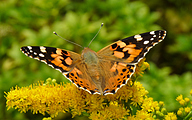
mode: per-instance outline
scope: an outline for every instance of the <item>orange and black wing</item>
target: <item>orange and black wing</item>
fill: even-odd
[[[108,46],[107,46],[99,51],[97,53],[99,57],[100,61],[110,61],[108,62],[112,64],[105,64],[105,73],[104,77],[110,75],[109,78],[105,78],[106,87],[105,87],[104,91],[104,95],[109,94],[113,94],[117,92],[117,90],[127,83],[127,82],[133,74],[135,72],[136,64],[148,53],[151,48],[163,40],[166,35],[166,31],[160,30],[158,31],[153,31],[141,34],[140,34],[130,37],[120,40]]]

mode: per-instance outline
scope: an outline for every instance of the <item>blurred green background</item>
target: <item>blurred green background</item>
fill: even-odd
[[[182,94],[186,97],[190,97],[189,93],[192,88],[192,4],[191,0],[184,0],[180,1],[170,0],[117,0],[54,0],[50,1],[44,0],[1,0],[0,3],[0,112],[0,119],[5,120],[19,120],[42,119],[44,115],[34,115],[28,111],[27,114],[21,113],[14,109],[6,110],[6,101],[4,97],[4,91],[8,92],[12,86],[27,86],[40,80],[45,80],[50,77],[56,79],[58,83],[62,81],[68,82],[61,73],[36,60],[28,58],[20,51],[20,47],[28,45],[37,46],[48,46],[61,48],[81,53],[82,48],[69,43],[52,34],[54,30],[63,37],[86,47],[98,30],[103,21],[104,25],[99,34],[90,46],[91,49],[97,51],[117,40],[137,34],[162,29],[168,31],[164,41],[153,48],[146,57],[151,67],[139,80],[149,92],[149,96],[158,101],[164,101],[168,111],[176,112],[180,106],[175,100],[178,95]],[[67,119],[71,117],[70,114],[64,114],[58,119]],[[77,117],[74,119],[84,119],[84,117]]]

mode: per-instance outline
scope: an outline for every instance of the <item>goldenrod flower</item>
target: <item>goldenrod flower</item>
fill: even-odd
[[[179,108],[178,112],[177,110],[177,115],[182,116],[183,112],[183,108]]]
[[[176,99],[178,102],[182,100],[183,100],[183,95],[179,95]]]
[[[144,108],[142,109],[148,112],[154,112],[155,110],[155,108],[159,107],[159,105],[157,101],[153,101],[153,98],[146,98],[143,103],[141,107]]]
[[[179,101],[180,105],[184,106],[186,102],[184,101],[186,100],[181,100]]]
[[[110,102],[109,105],[110,106],[108,106],[104,109],[100,109],[102,110],[95,112],[97,111],[95,111],[91,113],[89,118],[95,120],[99,120],[114,119],[124,119],[125,117],[125,115],[129,115],[129,110],[124,109],[122,105],[118,104],[118,102]]]
[[[159,104],[161,107],[164,106],[164,102],[163,101],[159,101]]]
[[[177,116],[172,112],[170,113],[167,114],[169,115],[165,115],[165,120],[177,120]]]
[[[186,101],[184,102],[188,102],[187,103],[191,100],[188,98],[183,99]]]
[[[50,117],[46,118],[43,118],[43,120],[52,120],[52,118]]]
[[[146,112],[148,111],[139,110],[141,111],[138,110],[136,114],[137,115],[130,116],[129,115],[128,120],[153,120],[155,119],[151,116],[154,114],[150,113]]]
[[[191,111],[192,107],[190,108],[191,107],[187,107],[187,106],[190,101],[190,99],[188,98],[184,98],[184,100],[182,95],[179,95],[176,100],[183,106],[180,108],[179,109],[177,112],[177,116],[178,115],[182,118],[186,120],[191,119],[192,119],[192,109]]]
[[[185,110],[186,113],[188,113],[192,110],[188,107],[186,107]]]

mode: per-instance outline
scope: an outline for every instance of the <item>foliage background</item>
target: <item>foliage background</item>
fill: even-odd
[[[5,104],[4,91],[8,92],[12,86],[27,86],[39,80],[45,80],[49,77],[57,79],[58,82],[63,81],[69,82],[59,72],[38,61],[31,59],[22,54],[20,50],[20,47],[28,45],[39,46],[48,46],[61,48],[74,51],[80,53],[82,49],[61,39],[53,34],[51,33],[55,31],[62,36],[83,46],[87,46],[90,41],[99,29],[101,23],[103,22],[104,26],[99,34],[90,47],[92,49],[96,51],[117,40],[137,34],[154,30],[164,29],[168,32],[165,40],[153,48],[146,57],[151,67],[139,80],[149,92],[149,96],[158,101],[164,101],[167,109],[174,112],[178,110],[179,106],[175,99],[179,94],[183,94],[185,97],[189,97],[189,92],[192,87],[192,24],[192,4],[191,0],[176,1],[172,0],[158,0],[154,1],[142,0],[79,0],[56,0],[52,1],[42,0],[35,0],[31,1],[27,0],[2,0],[0,3],[0,112],[1,110],[0,119],[10,119],[14,120],[21,119],[25,120],[30,119],[42,119],[43,115],[33,115],[32,113],[22,114],[13,109],[7,111]],[[66,114],[58,116],[63,119],[68,117],[71,118],[70,114]],[[74,119],[85,119],[82,117],[77,117]]]

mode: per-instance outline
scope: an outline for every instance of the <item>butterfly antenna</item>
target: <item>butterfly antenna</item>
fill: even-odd
[[[76,43],[66,39],[62,37],[55,32],[53,32],[53,33],[62,39],[68,42],[78,46],[82,48],[84,48],[82,46]]]
[[[103,26],[104,23],[102,23],[100,28],[97,33],[90,42],[88,46],[89,47],[92,42],[98,34]]]

